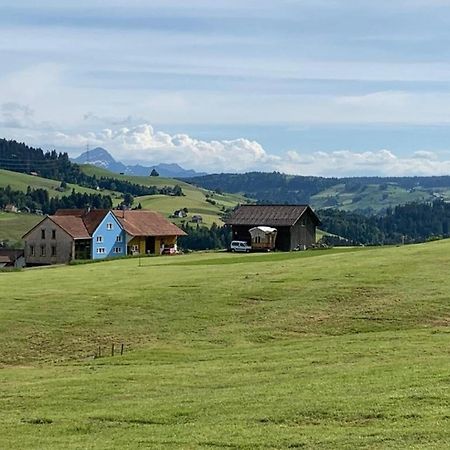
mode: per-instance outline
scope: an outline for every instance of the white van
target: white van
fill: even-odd
[[[233,252],[250,252],[252,248],[244,241],[232,241],[230,245],[230,251]]]

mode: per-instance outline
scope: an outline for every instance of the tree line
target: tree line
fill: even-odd
[[[39,175],[41,177],[60,181],[65,184],[70,183],[93,189],[103,189],[120,192],[124,194],[129,194],[133,196],[154,195],[160,194],[164,195],[179,196],[183,195],[182,189],[179,185],[173,186],[147,186],[116,178],[104,176],[97,178],[95,174],[92,176],[86,174],[81,170],[80,166],[71,162],[67,153],[58,153],[54,150],[50,152],[45,152],[39,148],[32,148],[23,143],[19,143],[13,140],[0,139],[0,169],[8,170],[23,173]]]
[[[4,209],[6,205],[11,204],[15,205],[20,210],[34,213],[38,211],[44,214],[54,214],[57,209],[82,209],[90,207],[94,209],[108,209],[112,208],[112,201],[109,195],[96,194],[78,193],[73,190],[69,195],[58,197],[54,197],[50,198],[47,190],[39,188],[35,189],[28,187],[26,192],[13,190],[9,185],[5,188],[0,188],[0,209]]]
[[[333,209],[316,211],[322,223],[321,229],[344,238],[350,243],[355,244],[376,245],[423,242],[430,239],[437,238],[450,237],[450,204],[440,200],[428,203],[411,203],[390,208],[382,215],[365,216],[361,214]],[[327,238],[331,242],[336,242],[336,238]]]
[[[244,193],[247,197],[252,198],[262,203],[297,204],[310,203],[313,196],[327,189],[340,185],[344,187],[344,192],[351,193],[361,192],[364,196],[364,189],[369,185],[380,185],[382,189],[387,189],[388,185],[393,184],[407,190],[413,190],[418,187],[426,189],[450,187],[450,176],[410,177],[347,177],[343,178],[293,175],[289,175],[278,172],[267,173],[263,172],[250,172],[241,174],[221,173],[190,178],[185,181],[210,190],[220,189],[230,193]],[[332,203],[334,198],[329,198]]]

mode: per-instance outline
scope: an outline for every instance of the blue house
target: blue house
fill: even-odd
[[[126,256],[126,234],[122,226],[113,213],[110,210],[104,217],[92,233],[92,259],[101,259],[109,257],[115,257]]]
[[[183,231],[160,214],[153,211],[131,211],[96,209],[60,209],[52,216],[47,216],[40,222],[24,235],[25,247],[25,261],[27,265],[43,265],[69,262],[73,260],[100,259],[139,254],[171,254],[176,252],[177,237],[186,235]]]

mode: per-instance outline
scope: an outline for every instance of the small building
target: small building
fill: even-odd
[[[13,204],[7,204],[6,206],[5,204],[4,211],[6,212],[13,213],[17,213],[18,211],[18,207]]]
[[[90,259],[91,249],[91,237],[85,225],[81,216],[57,215],[52,216],[47,216],[40,222],[23,236],[25,243],[25,260],[27,266],[58,264],[62,264],[67,263],[75,259]]]
[[[23,268],[25,265],[24,250],[18,249],[12,249],[0,248],[0,268]]]
[[[123,211],[114,209],[113,213],[119,222],[125,233],[125,240],[128,254],[154,254],[173,253],[177,247],[177,237],[186,235],[186,233],[169,221],[162,215],[155,211],[137,210],[131,210]]]
[[[201,224],[203,221],[203,219],[201,215],[193,215],[191,221],[193,223]]]
[[[176,218],[183,218],[187,217],[187,212],[183,209],[178,210],[174,211],[171,217]]]
[[[275,249],[276,238],[277,234],[277,229],[275,228],[264,226],[259,226],[248,229],[251,237],[251,245],[252,249],[257,250],[271,250]]]
[[[316,243],[316,228],[321,222],[309,205],[242,205],[235,210],[226,221],[227,225],[231,226],[232,230],[232,239],[244,241],[251,243],[251,236],[250,229],[257,227],[267,227],[276,228],[277,232],[275,243],[275,248],[284,251],[289,251],[301,248],[310,248]]]

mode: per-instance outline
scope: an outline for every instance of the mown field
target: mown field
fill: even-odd
[[[159,187],[180,185],[184,194],[182,197],[175,197],[162,195],[158,195],[139,197],[135,198],[134,205],[140,203],[144,209],[151,209],[160,212],[168,217],[176,210],[184,208],[188,208],[189,212],[187,219],[188,222],[194,215],[201,215],[203,219],[203,223],[209,226],[214,222],[219,225],[223,224],[221,217],[222,207],[227,208],[232,208],[241,203],[247,203],[250,201],[243,196],[236,194],[218,194],[175,179],[159,177],[141,177],[116,174],[100,168],[90,165],[83,165],[83,170],[86,174],[100,176],[112,177],[138,184],[149,186],[155,186]],[[216,204],[208,203],[206,195],[209,195]],[[180,224],[181,220],[177,219],[173,222]]]
[[[450,276],[450,240],[418,245],[388,248],[324,250],[285,254],[281,253],[240,255],[215,253],[149,258],[125,260],[0,274],[0,426],[0,448],[91,449],[130,448],[174,449],[411,448],[450,448]],[[124,356],[93,358],[99,346],[107,356],[113,344],[126,343]]]
[[[449,192],[448,188],[424,188],[418,187],[413,190],[408,190],[393,183],[383,183],[381,184],[368,184],[354,191],[347,191],[345,184],[338,184],[311,197],[311,203],[315,209],[319,209],[332,207],[348,211],[369,210],[373,212],[379,212],[396,206],[414,202],[431,202],[439,198],[449,200]]]
[[[76,192],[92,194],[98,193],[96,190],[82,187],[74,184],[68,184],[66,189],[63,193],[57,190],[61,183],[60,181],[53,180],[27,174],[0,169],[0,187],[5,187],[9,185],[14,190],[26,192],[28,186],[34,189],[45,189],[49,192],[49,197],[60,197],[63,195],[70,195],[70,194],[74,188]]]
[[[0,241],[8,241],[11,243],[17,243],[18,246],[22,245],[21,238],[23,235],[43,219],[43,216],[33,215],[35,214],[17,213],[10,213],[0,212]]]

